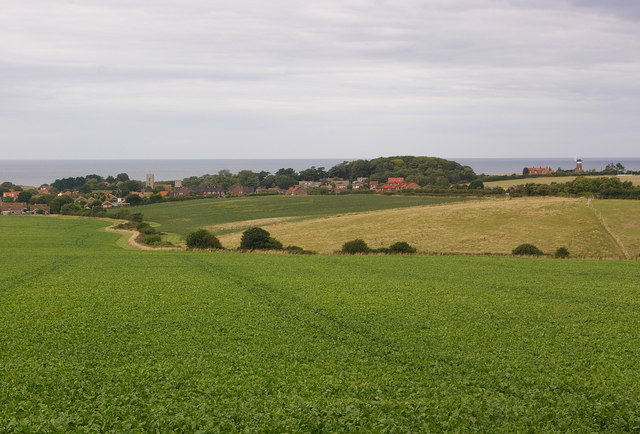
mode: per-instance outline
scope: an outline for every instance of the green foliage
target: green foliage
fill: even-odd
[[[156,231],[150,224],[145,222],[141,222],[136,225],[136,230],[144,234],[151,234],[156,233]]]
[[[7,218],[0,223],[3,310],[0,316],[0,427],[6,432],[238,432],[470,432],[632,432],[637,430],[640,407],[640,364],[638,266],[636,261],[515,261],[511,258],[452,256],[358,256],[252,255],[124,250],[115,243],[121,235],[101,230],[109,223],[97,219]]]
[[[142,239],[144,244],[151,245],[156,245],[162,242],[162,238],[160,234],[156,233],[150,233],[152,234],[148,234],[144,235]]]
[[[624,199],[640,199],[640,186],[635,186],[629,181],[623,182],[619,177],[602,177],[578,176],[572,181],[563,183],[537,184],[534,182],[529,182],[523,185],[519,185],[507,188],[510,195],[514,197],[523,196],[595,196],[604,199],[611,199],[615,198]]]
[[[532,244],[526,243],[518,246],[512,250],[512,255],[529,256],[536,256],[543,255],[543,252],[539,248]]]
[[[67,203],[63,205],[62,205],[59,211],[60,214],[67,215],[79,215],[83,210],[83,208],[79,205],[75,203]]]
[[[70,196],[66,195],[61,195],[63,196],[57,196],[53,198],[52,199],[49,203],[51,213],[56,214],[60,213],[60,211],[63,205],[67,204],[71,204],[75,201]]]
[[[33,195],[33,192],[29,191],[22,191],[18,194],[17,198],[17,202],[24,202],[28,203],[31,199]]]
[[[130,194],[125,197],[125,201],[131,205],[131,206],[135,206],[143,204],[143,200],[139,195],[135,194]]]
[[[371,252],[365,241],[361,239],[356,239],[344,243],[341,250],[342,253],[350,254],[365,253]]]
[[[390,246],[389,249],[391,253],[400,254],[411,254],[416,253],[416,248],[411,246],[407,242],[403,241],[399,241]]]
[[[271,237],[269,232],[259,227],[251,227],[242,233],[240,248],[245,250],[268,249],[278,250],[283,248],[282,244],[278,241]]]
[[[567,258],[571,255],[566,247],[559,247],[554,254],[554,257],[557,258]]]
[[[385,182],[388,177],[404,177],[421,185],[434,185],[447,186],[451,183],[459,181],[472,181],[478,177],[470,167],[461,165],[457,162],[434,157],[412,156],[395,156],[393,157],[383,157],[371,160],[358,160],[351,162],[344,162],[331,168],[328,172],[329,176],[353,180],[359,177],[368,177],[373,180]]]
[[[480,180],[474,180],[469,183],[469,187],[467,187],[471,190],[482,189],[484,188],[484,183]]]
[[[223,248],[218,238],[212,233],[204,229],[200,229],[189,234],[186,238],[186,244],[188,248],[193,249],[221,249]]]

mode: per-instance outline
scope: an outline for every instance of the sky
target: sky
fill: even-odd
[[[0,147],[4,159],[187,158],[370,158],[395,155],[424,155],[444,157],[640,157],[640,0],[325,0],[317,1],[281,0],[135,0],[0,0]]]

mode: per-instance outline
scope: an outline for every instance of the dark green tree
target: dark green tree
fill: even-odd
[[[344,243],[341,250],[344,253],[351,254],[362,253],[366,253],[370,252],[370,249],[364,240],[360,239],[354,239],[356,240],[349,241]]]
[[[529,256],[539,256],[544,254],[539,248],[534,245],[529,243],[525,243],[518,246],[512,250],[512,255]]]
[[[269,232],[259,227],[251,227],[242,233],[240,248],[248,250],[271,249],[276,249],[274,250],[282,249],[282,244],[278,241],[271,237]]]
[[[204,229],[199,229],[187,235],[186,240],[187,247],[191,249],[221,249],[223,248],[218,238],[212,233]]]
[[[139,195],[135,194],[129,194],[125,197],[125,201],[131,205],[132,206],[136,206],[142,204],[143,200],[142,199]]]

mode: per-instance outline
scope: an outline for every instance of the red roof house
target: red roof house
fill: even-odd
[[[529,174],[534,175],[552,174],[554,171],[547,167],[538,167],[540,168],[530,167],[532,168],[528,168]]]
[[[307,195],[308,193],[306,189],[301,185],[294,185],[287,190],[285,194],[288,195]]]
[[[399,191],[407,189],[417,189],[422,188],[418,184],[412,181],[408,183],[406,182],[404,177],[389,177],[387,183],[375,188],[379,191],[386,192],[390,192]]]

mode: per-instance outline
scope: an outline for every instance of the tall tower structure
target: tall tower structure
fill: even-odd
[[[576,166],[574,170],[574,172],[583,172],[582,160],[581,159],[577,159],[576,162]]]
[[[153,189],[154,187],[155,182],[154,181],[154,174],[146,174],[146,181],[145,183],[146,187]]]

